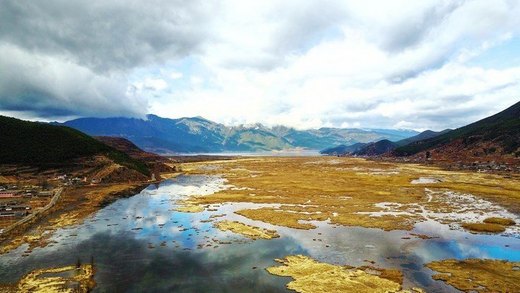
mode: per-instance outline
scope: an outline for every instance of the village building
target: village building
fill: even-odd
[[[37,196],[40,197],[49,197],[53,196],[54,192],[52,191],[42,191],[38,192]]]
[[[0,199],[5,199],[20,198],[22,197],[22,193],[20,191],[16,190],[3,190],[5,191],[0,191]]]
[[[6,204],[4,205],[0,205],[0,217],[23,217],[31,213],[31,209],[30,206],[22,205],[12,205]]]

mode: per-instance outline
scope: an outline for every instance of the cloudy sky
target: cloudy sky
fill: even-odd
[[[267,1],[156,0],[152,1],[60,0],[34,1],[0,0],[0,114],[35,120],[63,120],[85,116],[107,117],[112,116],[144,117],[148,112],[167,117],[200,116],[226,124],[234,124],[261,122],[270,125],[282,124],[299,128],[330,126],[337,127],[439,129],[461,126],[499,111],[520,101],[520,0],[491,1],[371,1],[307,1],[303,0]]]

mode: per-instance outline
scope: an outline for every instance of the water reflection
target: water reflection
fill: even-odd
[[[413,232],[435,236],[431,239],[420,239],[405,231],[385,232],[379,229],[333,226],[325,222],[314,222],[317,228],[312,230],[300,230],[276,226],[247,219],[232,212],[238,209],[251,208],[253,203],[212,205],[211,210],[200,213],[181,213],[175,211],[177,200],[193,194],[208,194],[226,188],[225,181],[219,178],[207,176],[181,176],[173,180],[150,186],[134,197],[119,200],[101,210],[82,224],[71,228],[57,230],[51,239],[56,242],[44,248],[37,248],[27,257],[21,257],[24,246],[0,257],[0,281],[5,282],[14,282],[27,272],[38,268],[71,265],[79,259],[83,262],[94,260],[96,267],[96,292],[176,292],[284,292],[288,279],[269,275],[264,269],[275,264],[273,260],[293,254],[304,254],[325,262],[357,266],[374,264],[380,267],[401,269],[405,277],[405,287],[417,286],[427,288],[429,292],[454,292],[453,288],[431,278],[432,271],[424,267],[425,263],[435,260],[450,258],[493,258],[520,261],[520,242],[518,238],[493,235],[473,235],[463,231],[451,230],[449,226],[430,221],[417,225]],[[278,230],[282,238],[270,240],[250,240],[230,232],[223,232],[213,227],[213,223],[208,221],[212,215],[227,214],[219,219],[239,220],[247,224]]]

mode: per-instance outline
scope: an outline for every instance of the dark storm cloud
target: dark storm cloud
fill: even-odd
[[[196,52],[207,38],[208,30],[206,12],[210,11],[209,2],[189,1],[62,1],[58,0],[42,1],[7,1],[1,1],[0,19],[0,110],[12,110],[32,112],[41,117],[53,117],[67,115],[88,115],[103,116],[122,115],[133,116],[145,114],[148,110],[147,102],[141,98],[127,93],[128,82],[125,78],[131,69],[181,57]]]
[[[136,96],[126,94],[126,81],[114,75],[108,76],[97,74],[89,69],[59,58],[35,54],[16,47],[5,45],[0,45],[0,85],[0,109],[33,113],[37,116],[49,118],[63,116],[86,115],[103,116],[120,115],[141,116],[148,106],[146,100]]]
[[[50,1],[3,1],[0,16],[2,23],[0,27],[0,41],[10,43],[37,54],[58,55],[97,71],[122,70],[153,62],[162,62],[168,58],[182,56],[197,50],[207,38],[206,13],[208,7],[197,1],[68,1],[52,0]]]

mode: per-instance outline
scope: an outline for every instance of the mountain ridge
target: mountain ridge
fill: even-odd
[[[290,127],[280,126],[267,127],[259,123],[251,125],[228,126],[210,121],[202,117],[184,117],[175,119],[159,117],[150,113],[145,119],[119,117],[105,118],[81,118],[54,124],[69,126],[94,136],[113,136],[124,137],[146,151],[165,154],[173,153],[208,152],[241,152],[282,150],[294,148],[321,149],[331,145],[343,143],[369,142],[381,139],[400,140],[418,133],[410,130],[388,130],[378,129],[374,130],[348,129],[324,127],[319,129],[299,130]]]
[[[348,146],[340,146],[323,150],[322,153],[333,155],[355,155],[382,158],[392,160],[423,162],[432,162],[454,168],[485,170],[502,170],[506,171],[520,168],[520,101],[504,110],[490,116],[453,130],[447,129],[439,132],[425,131],[415,136],[396,142],[392,142],[383,140],[356,147]]]
[[[416,156],[431,156],[435,159],[444,160],[492,160],[503,159],[505,155],[514,158],[520,157],[520,102],[517,103],[500,112],[462,127],[456,129],[432,138],[418,141],[396,148],[392,153],[393,156],[401,157]]]
[[[426,130],[414,136],[407,138],[394,142],[385,139],[374,142],[368,143],[357,143],[349,146],[343,145],[322,150],[319,152],[323,154],[334,155],[345,155],[349,154],[361,156],[370,156],[381,155],[387,152],[391,151],[400,146],[403,146],[413,142],[425,139],[434,137],[452,130],[447,129],[439,132],[437,132],[430,130]]]
[[[125,153],[117,150],[75,129],[66,126],[52,125],[46,123],[26,121],[10,117],[0,116],[0,138],[3,143],[0,149],[0,162],[3,164],[16,164],[46,168],[50,168],[63,165],[73,165],[76,161],[88,158],[91,159],[97,156],[103,156],[105,161],[110,161],[133,171],[140,173],[145,176],[149,175],[150,171],[144,163],[138,160],[132,158]]]

